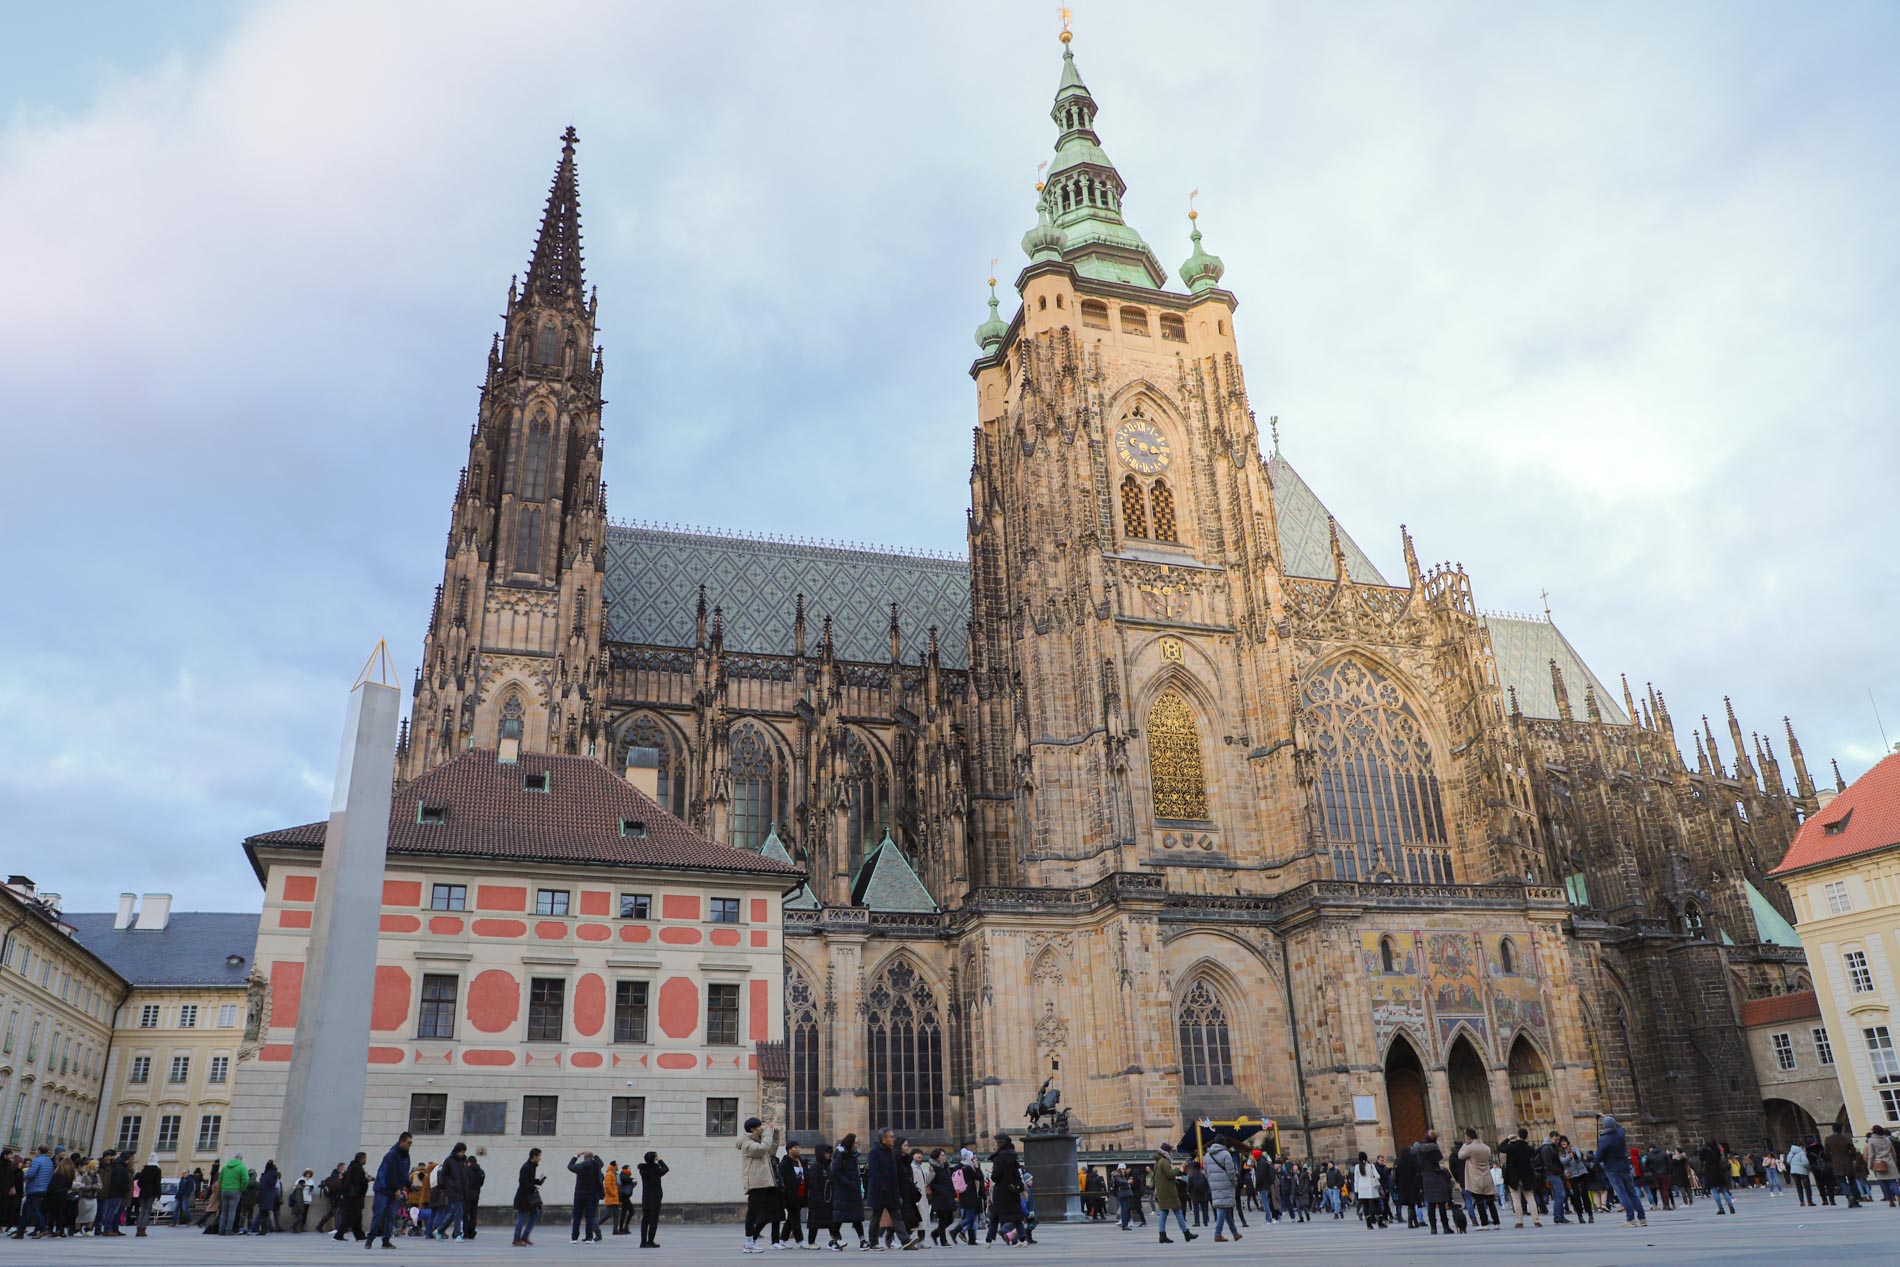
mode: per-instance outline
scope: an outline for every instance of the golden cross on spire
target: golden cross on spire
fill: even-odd
[[[1070,7],[1064,5],[1059,7],[1057,11],[1062,27],[1059,38],[1062,43],[1067,44],[1072,41],[1072,33],[1070,27],[1073,11]]]

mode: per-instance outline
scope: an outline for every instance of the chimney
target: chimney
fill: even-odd
[[[123,930],[129,928],[133,924],[137,901],[136,894],[128,892],[119,894],[119,903],[114,925],[114,930]]]
[[[659,788],[658,781],[658,749],[649,747],[632,747],[628,749],[625,776],[628,782],[651,799],[657,801]]]
[[[8,888],[20,896],[30,900],[34,898],[36,893],[35,883],[27,876],[18,874],[8,875],[6,883]]]
[[[172,898],[171,894],[153,893],[146,893],[140,907],[134,927],[138,930],[164,930],[168,923]]]

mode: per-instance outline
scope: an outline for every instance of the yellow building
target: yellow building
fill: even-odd
[[[101,1075],[112,1047],[114,1011],[130,992],[130,984],[101,957],[74,939],[72,926],[61,913],[57,894],[41,894],[27,876],[13,875],[0,892],[0,1032],[0,1106],[4,1106],[4,1140],[13,1147],[89,1147],[99,1115]]]
[[[208,1167],[218,1158],[229,1131],[231,1091],[246,1012],[245,999],[259,919],[256,913],[172,912],[170,894],[125,894],[116,912],[67,915],[76,938],[114,969],[130,987],[113,1026],[111,1054],[104,1064],[101,1128],[90,1141],[91,1152],[107,1148],[155,1156],[169,1175],[175,1168]]]
[[[1900,884],[1900,753],[1888,756],[1803,823],[1775,874],[1787,886],[1797,912],[1797,929],[1811,965],[1826,1033],[1833,1036],[1834,1069],[1843,1093],[1846,1115],[1854,1133],[1864,1133],[1871,1124],[1900,1127],[1900,1049],[1895,1048],[1900,1022]]]

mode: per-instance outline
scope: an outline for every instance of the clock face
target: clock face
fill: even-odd
[[[1145,420],[1137,418],[1124,421],[1118,428],[1116,434],[1116,450],[1119,458],[1124,465],[1142,474],[1152,475],[1167,467],[1171,459],[1171,453],[1165,436],[1155,425]]]

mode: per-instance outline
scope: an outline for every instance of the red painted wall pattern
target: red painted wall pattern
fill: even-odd
[[[300,961],[277,961],[272,964],[270,974],[272,1007],[271,1022],[273,1027],[295,1028],[300,1007],[301,987],[305,965]]]
[[[379,965],[376,970],[371,1016],[371,1030],[394,1031],[403,1027],[409,1016],[412,979],[407,971],[398,966]]]
[[[386,880],[383,887],[383,906],[416,907],[421,905],[422,886],[420,881],[404,881]]]
[[[675,945],[692,945],[700,943],[702,937],[700,929],[672,926],[662,928],[660,935],[660,942]]]
[[[668,894],[662,896],[662,914],[664,919],[696,921],[700,919],[700,900],[696,895],[680,894]]]
[[[468,1020],[475,1029],[487,1034],[502,1033],[516,1023],[520,1012],[520,983],[511,973],[491,968],[478,974],[469,985],[467,1007]]]
[[[755,898],[750,900],[750,919],[752,923],[761,924],[768,922],[768,904],[765,899]]]
[[[762,978],[749,981],[748,1037],[750,1041],[765,1041],[768,1037],[768,982]]]
[[[699,989],[690,978],[675,976],[663,981],[658,994],[658,1021],[662,1032],[671,1038],[682,1039],[691,1037],[699,1026]]]
[[[604,980],[598,974],[588,973],[582,975],[576,984],[574,1014],[576,1029],[582,1036],[592,1038],[601,1031],[606,1012],[606,990]]]
[[[380,917],[379,931],[390,933],[410,933],[418,931],[422,925],[419,917],[408,915],[392,915],[386,914]]]
[[[278,923],[281,928],[292,929],[308,929],[312,927],[313,912],[309,910],[279,909],[278,914]]]
[[[579,914],[586,916],[609,916],[611,912],[611,894],[606,891],[596,890],[583,890],[580,895]]]
[[[486,918],[473,920],[471,927],[474,934],[481,936],[508,938],[518,938],[526,935],[527,925],[524,921]]]
[[[458,935],[463,932],[464,922],[460,917],[446,916],[431,917],[429,929],[432,934],[443,935]]]
[[[486,911],[525,911],[527,903],[527,889],[523,887],[488,885],[484,884],[477,887],[476,909]]]
[[[317,877],[308,875],[290,875],[285,880],[283,890],[283,900],[294,902],[314,902],[317,890]]]

